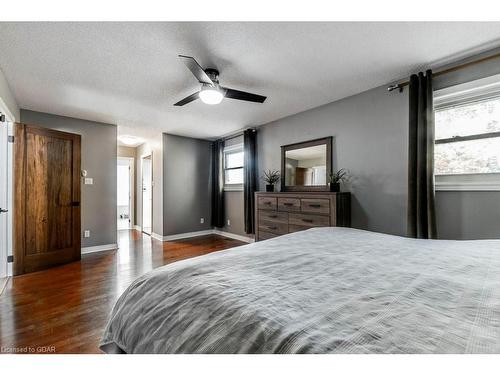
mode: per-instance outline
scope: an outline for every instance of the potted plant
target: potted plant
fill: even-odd
[[[262,178],[266,183],[266,192],[274,192],[274,188],[276,183],[280,180],[280,172],[275,170],[266,170],[268,171],[264,171],[264,174]]]
[[[329,179],[328,179],[330,191],[333,192],[340,192],[340,183],[345,181],[347,177],[347,171],[343,168],[335,172],[333,172],[329,174]]]

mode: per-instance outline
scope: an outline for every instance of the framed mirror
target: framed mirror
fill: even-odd
[[[283,146],[281,146],[281,191],[329,191],[327,180],[332,170],[332,137],[327,137]]]

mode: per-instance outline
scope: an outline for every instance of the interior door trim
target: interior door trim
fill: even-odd
[[[130,218],[129,223],[129,229],[134,229],[136,223],[135,214],[136,216],[135,208],[136,202],[135,182],[135,157],[126,157],[118,156],[117,161],[121,160],[123,161],[127,161],[130,169],[129,172],[129,214]]]
[[[152,236],[153,232],[153,209],[154,205],[153,200],[153,152],[151,151],[150,153],[142,156],[141,159],[141,231],[147,235]],[[144,185],[144,159],[150,159],[151,171],[150,191],[151,201],[150,209],[151,215],[150,219],[151,229],[150,233],[144,232],[144,189],[143,191]]]

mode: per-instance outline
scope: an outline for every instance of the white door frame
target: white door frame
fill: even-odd
[[[8,136],[13,134],[13,123],[14,119],[0,97],[0,112],[5,115],[5,122],[0,123],[0,153],[1,151],[0,160],[0,207],[9,211],[0,215],[0,278],[6,277],[12,275],[12,264],[8,262],[8,256],[12,254],[12,160],[12,144],[8,142]]]
[[[135,158],[131,157],[117,157],[117,160],[124,160],[128,161],[130,170],[129,177],[129,206],[130,212],[129,229],[133,229],[135,224],[134,216],[135,212],[134,198],[135,196],[135,188],[134,184],[135,178],[134,179],[135,173]]]
[[[141,156],[141,217],[141,228],[142,232],[151,236],[153,232],[153,187],[153,153],[151,152]],[[151,177],[150,191],[151,201],[151,205],[150,209],[151,215],[150,221],[151,227],[151,231],[152,232],[148,233],[144,231],[144,189],[143,191],[144,183],[144,159],[150,159]]]

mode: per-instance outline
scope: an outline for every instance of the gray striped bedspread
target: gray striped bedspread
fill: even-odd
[[[500,240],[468,241],[418,240],[346,228],[316,228],[265,241],[177,262],[154,270],[135,280],[117,301],[101,341],[101,347],[105,352],[148,353],[500,353]]]

